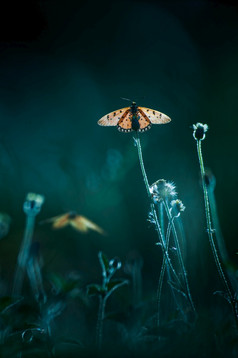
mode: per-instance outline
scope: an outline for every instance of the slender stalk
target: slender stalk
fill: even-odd
[[[23,282],[26,270],[26,266],[28,261],[29,256],[30,248],[32,241],[35,223],[35,219],[36,215],[40,212],[42,205],[44,201],[44,197],[42,195],[33,193],[28,193],[25,201],[23,205],[23,210],[27,217],[26,222],[26,226],[22,243],[20,251],[18,257],[17,267],[14,280],[13,289],[13,295],[20,295],[22,290]]]
[[[106,296],[102,297],[100,294],[99,299],[100,299],[99,304],[98,317],[96,331],[96,345],[98,350],[101,350],[102,346],[103,327],[103,323],[105,315],[105,308],[106,300]]]
[[[150,187],[149,184],[147,176],[144,165],[143,159],[141,146],[140,141],[139,134],[140,133],[136,132],[136,136],[137,136],[136,140],[136,144],[138,151],[139,160],[142,172],[143,177],[145,184],[145,185],[147,192],[149,198],[151,199]]]
[[[178,235],[181,239],[181,246],[184,260],[186,263],[187,252],[186,243],[186,239],[184,230],[183,225],[181,218],[181,216],[180,216],[176,218],[177,227]]]
[[[188,299],[194,312],[196,313],[196,311],[191,295],[188,281],[187,276],[186,270],[184,264],[182,256],[179,242],[175,226],[169,209],[168,204],[166,200],[163,200],[164,206],[171,225],[175,243],[176,248],[180,265],[181,267],[183,277],[186,289]]]
[[[166,259],[164,255],[163,258],[162,265],[160,273],[158,286],[157,293],[157,327],[159,327],[160,323],[160,308],[161,300],[162,288],[164,277],[166,266]],[[166,250],[168,253],[169,244],[169,240],[171,231],[171,227],[170,222],[167,229],[166,238]],[[170,275],[169,268],[167,271],[168,275]]]
[[[46,302],[47,298],[45,293],[41,271],[41,269],[38,256],[37,257],[36,253],[31,253],[26,267],[28,276],[33,293],[36,300],[41,307],[41,304]]]
[[[160,323],[160,309],[162,290],[163,282],[164,278],[165,270],[167,271],[168,281],[171,282],[171,279],[170,268],[166,260],[166,258],[164,254],[163,256],[162,266],[161,268],[157,292],[157,327],[159,327]],[[181,313],[184,318],[185,321],[186,319],[185,314],[180,304],[179,303],[173,287],[170,284],[170,288],[176,305],[178,309]],[[166,250],[168,253],[171,230],[171,225],[169,221],[166,234],[166,238],[164,239]],[[164,207],[163,209],[163,204],[161,201],[160,206],[160,215],[162,211],[163,213]],[[161,222],[161,226],[165,225],[164,224],[164,216],[163,214]],[[162,233],[163,237],[164,237],[163,231]]]
[[[161,229],[162,235],[164,239],[165,236],[165,232],[164,217],[164,211],[163,204],[161,201],[159,204],[159,217]]]
[[[35,216],[29,215],[27,215],[26,226],[23,240],[20,251],[18,256],[18,260],[17,267],[14,280],[13,289],[13,295],[20,295],[22,290],[23,282],[25,274],[27,262],[28,258],[33,235],[35,222]]]
[[[230,266],[230,259],[227,251],[225,242],[222,233],[220,226],[217,210],[215,197],[214,192],[214,188],[208,188],[210,187],[207,188],[208,194],[208,198],[210,206],[211,213],[211,217],[215,232],[216,241],[222,262],[226,269],[226,272],[230,281],[231,286],[235,292],[237,291],[238,287],[238,283],[235,272],[234,272]]]
[[[228,295],[230,303],[231,303],[236,323],[237,328],[238,326],[238,316],[237,312],[236,303],[235,301],[227,280],[223,271],[221,263],[218,255],[213,236],[214,232],[212,228],[210,212],[208,195],[207,188],[205,182],[205,173],[202,153],[201,146],[201,140],[197,140],[197,150],[200,167],[201,174],[202,178],[202,183],[204,198],[205,210],[206,218],[207,230],[210,244],[216,265],[219,275]]]

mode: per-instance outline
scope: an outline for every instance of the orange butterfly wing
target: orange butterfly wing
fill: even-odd
[[[90,229],[96,231],[101,234],[105,234],[103,230],[97,225],[85,217],[81,216],[77,216],[77,217],[71,220],[70,221],[70,225],[75,229],[83,233],[87,233],[89,230]]]
[[[170,122],[172,120],[167,115],[163,113],[149,108],[143,107],[138,107],[138,111],[142,116],[143,118],[146,117],[149,119],[152,124],[165,124]]]
[[[116,126],[121,119],[125,113],[126,112],[130,111],[130,107],[127,107],[120,109],[110,113],[102,117],[97,123],[102,126]]]
[[[45,222],[53,222],[52,228],[53,227],[55,229],[59,229],[68,225],[69,223],[69,213],[62,215],[51,218],[44,221]]]
[[[118,126],[118,130],[122,132],[131,132],[133,130],[132,127],[132,113],[130,108],[128,108],[124,113],[120,120],[119,121],[117,125]]]

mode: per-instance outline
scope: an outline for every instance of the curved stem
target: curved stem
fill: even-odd
[[[166,200],[163,200],[164,205],[169,221],[171,225],[175,243],[176,249],[177,249],[178,257],[182,272],[187,293],[187,296],[193,310],[196,314],[196,310],[192,299],[188,282],[187,275],[183,260],[180,247],[178,238],[175,226]]]
[[[236,304],[232,293],[227,280],[223,271],[220,260],[218,255],[213,236],[214,231],[212,228],[210,212],[208,195],[207,188],[205,182],[205,173],[202,153],[201,146],[201,140],[197,140],[197,150],[200,167],[201,174],[202,178],[202,183],[204,198],[205,210],[206,218],[207,230],[210,244],[216,265],[219,275],[227,292],[233,311],[234,314],[237,327],[238,327],[238,317],[237,313]]]
[[[139,134],[140,133],[136,132],[136,140],[135,138],[136,144],[138,151],[139,160],[143,177],[145,184],[147,192],[148,195],[151,200],[151,198],[150,188],[147,176],[144,165],[143,159],[141,146],[140,141]]]
[[[17,267],[14,279],[13,290],[13,295],[20,295],[22,290],[23,283],[26,269],[27,261],[29,257],[30,248],[32,241],[34,229],[35,221],[35,215],[27,215],[26,226],[23,240],[20,251],[18,257]]]
[[[157,325],[159,328],[160,320],[160,306],[161,300],[162,288],[164,277],[166,266],[166,260],[164,255],[163,258],[162,265],[160,273],[158,286],[157,293]],[[171,227],[170,222],[167,229],[166,238],[166,250],[168,253],[169,241],[171,231]],[[169,268],[168,270],[168,275],[169,273]]]

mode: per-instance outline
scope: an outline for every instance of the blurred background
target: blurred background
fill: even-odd
[[[119,256],[123,262],[134,252],[143,259],[143,292],[155,292],[161,263],[160,249],[154,245],[157,239],[154,229],[147,220],[149,205],[139,165],[136,149],[133,144],[133,134],[120,133],[113,127],[98,127],[97,122],[104,114],[129,105],[119,97],[135,99],[138,105],[159,110],[173,118],[170,124],[152,127],[150,131],[141,135],[141,139],[145,164],[150,184],[162,178],[175,183],[178,196],[186,207],[183,220],[187,241],[186,265],[195,302],[198,306],[204,300],[214,299],[212,292],[220,288],[207,237],[202,193],[195,141],[192,135],[192,123],[205,122],[210,126],[203,147],[205,165],[213,171],[217,181],[215,193],[221,226],[231,258],[236,263],[237,241],[237,184],[238,166],[237,136],[238,122],[236,118],[238,85],[238,6],[228,1],[91,1],[79,2],[75,0],[61,1],[48,0],[36,1],[25,0],[20,2],[5,2],[0,5],[0,209],[12,218],[10,232],[0,243],[0,259],[1,277],[10,287],[24,230],[25,216],[21,208],[27,192],[35,192],[45,196],[45,202],[37,220],[34,239],[40,242],[45,270],[63,273],[74,270],[81,273],[86,283],[100,280],[100,271],[97,254],[100,249],[110,257]],[[40,221],[73,209],[98,224],[108,233],[105,237],[93,232],[83,235],[69,227],[54,232],[50,225],[38,225]]]

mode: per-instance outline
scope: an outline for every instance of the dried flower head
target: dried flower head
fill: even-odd
[[[167,182],[167,181],[163,179],[160,179],[158,180],[150,186],[150,192],[152,197],[155,203],[156,202],[157,203],[164,200],[170,200],[174,197],[176,196],[175,185],[171,182]]]
[[[193,136],[195,140],[204,140],[205,138],[205,133],[206,133],[208,129],[208,125],[207,124],[197,123],[195,126],[193,123]]]
[[[172,200],[170,204],[171,205],[170,212],[173,218],[174,217],[179,217],[181,212],[183,212],[185,210],[185,206],[183,204],[181,200],[177,199],[176,200]]]
[[[23,205],[23,209],[26,214],[29,215],[35,216],[36,215],[39,213],[44,202],[44,196],[43,196],[39,194],[32,193],[28,193],[26,197],[26,199]]]

